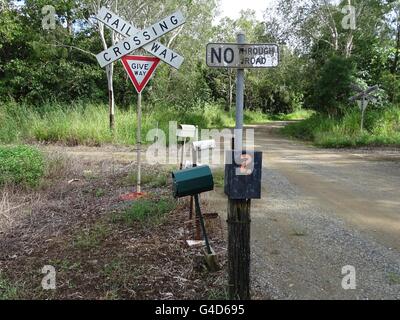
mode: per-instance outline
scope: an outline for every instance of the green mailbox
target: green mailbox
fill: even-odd
[[[173,194],[175,198],[178,198],[195,195],[205,192],[210,191],[214,189],[214,183],[212,173],[209,166],[198,166],[200,167],[195,167],[178,171],[172,172],[173,186]]]

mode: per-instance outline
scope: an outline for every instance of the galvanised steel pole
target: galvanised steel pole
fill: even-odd
[[[235,150],[242,150],[243,132],[243,126],[244,118],[243,114],[244,104],[244,69],[237,69],[236,88],[236,125],[235,130],[236,128],[235,135]],[[237,44],[245,44],[245,35],[242,31],[237,34]]]

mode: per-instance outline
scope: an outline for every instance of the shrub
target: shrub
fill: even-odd
[[[7,183],[14,184],[18,184],[24,186],[34,187],[38,185],[44,173],[44,159],[42,154],[40,151],[33,147],[21,145],[22,146],[0,146],[0,185],[3,185]]]

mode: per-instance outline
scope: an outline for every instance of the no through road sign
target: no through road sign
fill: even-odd
[[[237,68],[241,69],[248,68],[268,68],[277,67],[279,63],[279,47],[275,44],[243,44],[211,43],[207,45],[206,59],[208,67],[227,68]]]

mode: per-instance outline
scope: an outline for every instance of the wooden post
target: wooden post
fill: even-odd
[[[228,270],[229,276],[228,280],[229,286],[229,298],[233,300],[250,300],[250,214],[251,200],[231,200],[230,198],[228,205]]]
[[[250,300],[250,212],[251,200],[247,199],[234,200],[228,199],[228,272],[229,296],[231,300],[239,299],[240,300]],[[243,148],[243,120],[244,98],[244,69],[238,69],[236,83],[236,127],[234,141],[233,143],[235,151],[240,151],[240,155]],[[237,35],[237,42],[241,44],[245,43],[245,36],[242,32]]]
[[[141,111],[142,96],[141,91],[139,94],[138,92],[137,112],[137,163],[137,167],[138,165],[137,174],[137,188],[136,192],[141,194],[141,143],[142,145],[141,138],[141,127],[142,109]]]

